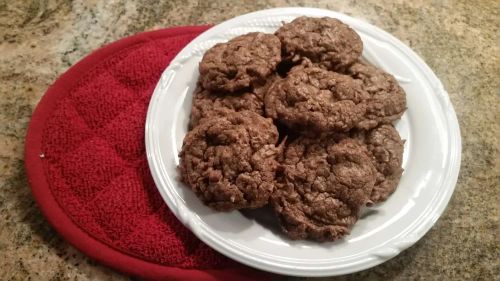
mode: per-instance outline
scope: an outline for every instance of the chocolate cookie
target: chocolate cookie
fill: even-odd
[[[334,69],[349,65],[358,59],[361,55],[363,48],[363,44],[358,34],[347,25],[336,19],[327,17],[321,18],[315,18],[302,16],[289,23],[285,24],[275,32],[276,36],[281,40],[283,49],[286,54],[297,59],[305,57],[330,69]]]
[[[265,81],[254,85],[253,90],[252,92],[256,94],[257,97],[264,101],[265,96],[274,83],[280,80],[280,76],[276,73],[274,73],[267,77]]]
[[[198,86],[193,95],[190,123],[190,128],[193,128],[199,124],[200,120],[207,118],[219,117],[224,116],[225,112],[221,109],[228,109],[234,111],[239,111],[248,110],[256,113],[260,115],[264,115],[264,111],[263,100],[254,93],[250,91],[247,91],[235,93],[222,94],[219,92],[213,92],[206,90],[199,86]]]
[[[250,87],[257,83],[262,83],[274,70],[281,59],[281,44],[278,38],[274,35],[255,32],[236,37],[225,43],[220,43],[215,45],[206,52],[199,66],[201,84],[205,89],[232,92]]]
[[[325,136],[318,138],[311,138],[301,137],[289,144],[285,152],[278,182],[279,187],[272,198],[272,205],[279,218],[283,230],[291,239],[311,239],[319,241],[333,241],[349,233],[352,225],[357,221],[360,208],[368,203],[376,177],[376,170],[372,163],[365,146],[357,140],[346,138],[339,141],[335,136]]]
[[[311,65],[301,65],[295,67],[288,73],[287,77],[274,83],[265,96],[265,107],[266,115],[276,120],[290,128],[299,131],[327,132],[336,131],[346,131],[352,128],[361,120],[365,113],[364,102],[369,96],[361,87],[361,83],[349,76],[330,71]]]
[[[389,124],[393,121],[399,119],[406,109],[406,96],[404,91],[393,76],[369,64],[361,62],[357,62],[347,69],[347,74],[362,82],[364,90],[369,93],[370,97],[366,103],[366,111],[362,119],[357,125],[358,128],[365,129],[373,128],[380,124]]]
[[[280,153],[280,148],[275,146],[278,139],[278,132],[271,120],[249,111],[234,112],[227,110],[225,116],[211,119],[198,125],[185,136],[180,158],[179,168],[182,180],[186,183],[205,204],[219,211],[227,211],[244,208],[256,208],[267,204],[269,197],[274,190],[275,171],[278,164],[276,159]]]
[[[382,125],[369,131],[359,131],[354,133],[353,137],[362,141],[367,147],[372,157],[372,160],[377,170],[377,177],[376,182],[370,197],[371,201],[374,203],[380,202],[385,200],[394,192],[398,185],[403,171],[402,166],[402,162],[404,147],[404,141],[402,141],[397,131],[393,125]]]

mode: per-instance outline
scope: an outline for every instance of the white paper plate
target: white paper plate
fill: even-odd
[[[308,8],[278,8],[251,13],[234,18],[211,28],[196,38],[179,53],[163,74],[154,92],[148,111],[145,136],[148,159],[151,171],[158,189],[173,213],[204,242],[221,253],[244,264],[264,270],[282,274],[300,276],[327,276],[351,273],[375,266],[393,257],[412,245],[430,229],[444,210],[453,192],[458,175],[461,155],[461,143],[458,122],[448,96],[441,83],[428,66],[408,47],[394,37],[380,29],[360,20],[332,11]],[[202,204],[191,191],[179,182],[176,167],[179,161],[178,156],[186,131],[192,95],[198,76],[198,64],[204,52],[216,43],[226,41],[235,36],[253,31],[274,32],[283,22],[288,22],[300,15],[317,17],[326,16],[337,18],[348,24],[359,33],[364,43],[363,56],[372,63],[395,75],[407,94],[408,109],[396,126],[402,138],[406,139],[403,166],[405,170],[397,190],[386,202],[369,209],[355,225],[351,234],[342,240],[331,243],[319,243],[308,241],[292,241],[285,238],[267,222],[269,218],[261,214],[217,213]]]

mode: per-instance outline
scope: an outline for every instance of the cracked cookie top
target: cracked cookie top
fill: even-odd
[[[375,127],[380,124],[388,124],[400,118],[406,109],[406,95],[404,91],[393,76],[380,69],[366,63],[361,62],[357,62],[347,69],[347,74],[362,83],[362,87],[370,96],[366,103],[366,110],[364,116],[357,125],[357,128],[364,129],[370,129]]]
[[[362,118],[365,112],[364,102],[369,96],[367,92],[362,89],[360,81],[355,80],[349,76],[326,70],[309,64],[295,66],[285,78],[274,83],[265,96],[265,109],[267,116],[277,120],[281,123],[292,129],[298,130],[319,132],[346,131],[354,127]]]
[[[275,32],[276,36],[281,40],[285,54],[297,60],[305,57],[329,69],[334,69],[349,65],[358,59],[361,55],[363,48],[363,44],[358,34],[347,25],[336,19],[327,17],[319,18],[315,18],[302,16],[295,19],[291,22],[284,25]]]
[[[225,43],[216,44],[205,53],[199,65],[200,77],[201,84],[205,89],[232,92],[251,87],[258,83],[262,83],[275,69],[281,58],[281,44],[279,40],[275,35],[256,32],[239,36],[232,39]]]
[[[360,208],[369,202],[371,193],[376,179],[376,171],[365,147],[357,140],[329,135],[315,138],[300,137],[288,145],[284,154],[283,162],[278,181],[280,187],[275,193],[272,198],[273,207],[278,216],[285,233],[292,239],[311,239],[321,241],[330,241],[335,240],[349,233],[351,227],[357,220]]]
[[[380,126],[368,131],[358,131],[353,133],[353,137],[359,139],[366,145],[377,171],[377,177],[375,185],[371,194],[370,198],[373,203],[377,203],[386,200],[396,189],[403,171],[402,167],[402,163],[404,148],[404,142],[393,125],[382,125]]]
[[[227,110],[224,116],[216,117],[198,125],[186,135],[180,155],[180,163],[179,167],[182,180],[186,183],[205,204],[219,211],[227,211],[244,208],[256,208],[267,204],[269,197],[274,190],[275,172],[278,164],[276,160],[282,149],[275,146],[278,139],[278,132],[271,120],[249,111],[236,112]]]

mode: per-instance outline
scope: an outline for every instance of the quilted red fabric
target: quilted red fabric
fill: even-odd
[[[208,27],[180,27],[144,33],[124,39],[98,50],[74,66],[57,80],[40,102],[32,118],[27,136],[25,155],[28,177],[34,196],[50,223],[71,243],[85,253],[103,263],[127,273],[149,279],[164,280],[250,280],[271,278],[272,276],[243,266],[217,253],[200,241],[175,218],[157,192],[147,164],[144,142],[144,126],[148,104],[153,90],[162,72],[181,48]]]

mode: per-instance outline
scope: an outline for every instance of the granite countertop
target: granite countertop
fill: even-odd
[[[299,1],[269,0],[247,1],[154,1],[13,0],[0,3],[0,280],[132,280],[128,277],[95,263],[66,243],[51,227],[40,213],[30,193],[23,166],[23,146],[27,126],[35,106],[50,84],[61,74],[80,59],[102,45],[137,32],[176,25],[190,25],[216,23],[240,14],[266,8],[282,6],[311,6],[331,9],[365,20],[388,31],[413,48],[428,64],[442,81],[449,93],[460,123],[463,147],[461,171],[455,192],[446,211],[427,235],[411,248],[382,265],[353,275],[320,279],[325,280],[500,280],[500,242],[498,214],[500,177],[499,153],[500,120],[499,77],[500,71],[499,52],[500,1],[405,1],[401,0]]]

